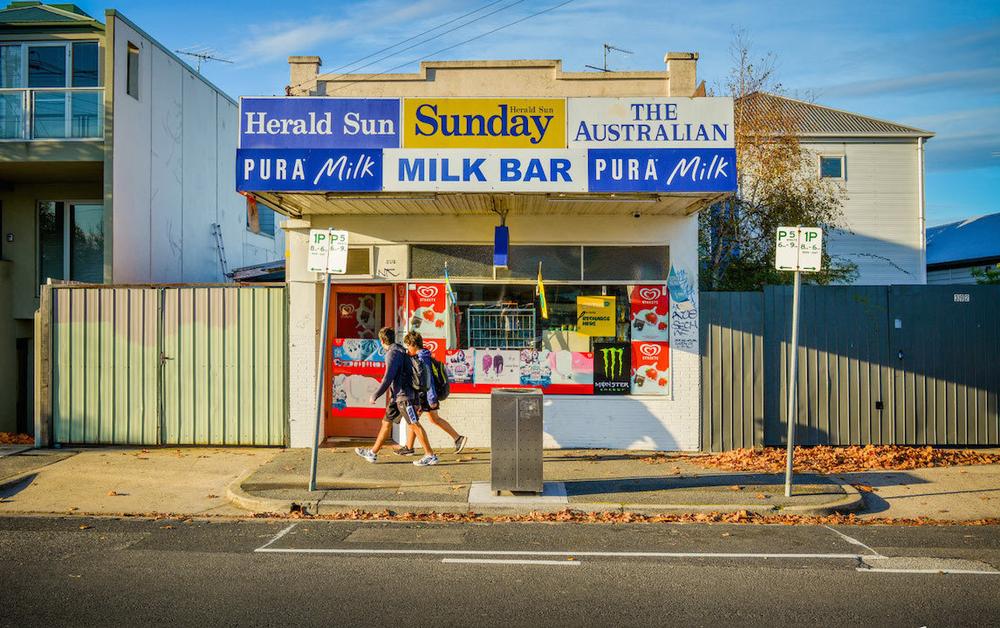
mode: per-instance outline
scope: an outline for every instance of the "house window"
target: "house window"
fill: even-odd
[[[827,178],[844,179],[844,156],[819,156],[819,163],[820,178]]]
[[[100,87],[99,43],[95,41],[65,42],[46,42],[6,43],[0,46],[0,111],[0,139],[14,139],[95,138],[101,136],[101,114],[102,100]]]
[[[126,84],[126,93],[136,99],[139,99],[139,48],[131,42],[128,42]]]
[[[39,283],[45,283],[48,278],[70,280],[91,283],[103,282],[104,266],[103,204],[98,202],[43,201],[38,204],[38,221]]]
[[[256,206],[258,229],[255,231],[251,222],[251,202],[248,197],[246,217],[247,215],[246,227],[249,231],[274,238],[276,227],[276,211],[265,205],[258,199],[256,201]]]

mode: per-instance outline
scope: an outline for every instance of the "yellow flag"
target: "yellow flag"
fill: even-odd
[[[547,304],[544,289],[543,278],[542,280],[541,262],[539,266],[537,282],[537,290],[539,295],[541,315],[543,319],[548,319]]]

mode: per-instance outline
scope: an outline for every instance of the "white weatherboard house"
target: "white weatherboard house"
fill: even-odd
[[[762,94],[770,106],[787,108],[800,123],[801,147],[808,151],[815,164],[816,176],[839,181],[846,191],[842,223],[849,232],[827,233],[827,249],[830,254],[858,264],[857,285],[926,284],[924,164],[925,144],[935,133],[891,122],[781,96]]]

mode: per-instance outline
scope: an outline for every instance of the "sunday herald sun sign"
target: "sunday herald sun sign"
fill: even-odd
[[[245,97],[240,100],[240,140],[237,158],[237,190],[249,192],[383,192],[406,191],[459,192],[591,192],[614,193],[729,192],[736,190],[733,106],[731,98],[411,98]]]

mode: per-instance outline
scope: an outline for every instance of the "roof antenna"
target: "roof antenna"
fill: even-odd
[[[214,55],[212,49],[195,49],[191,50],[175,50],[176,53],[197,59],[196,72],[201,75],[201,69],[203,62],[210,61],[216,61],[230,64],[235,63],[231,60],[222,58]]]
[[[608,43],[603,43],[603,67],[599,67],[591,65],[585,65],[585,67],[604,72],[613,72],[613,70],[609,70],[608,65],[608,53],[612,51],[629,55],[634,54],[633,52],[613,45]]]

